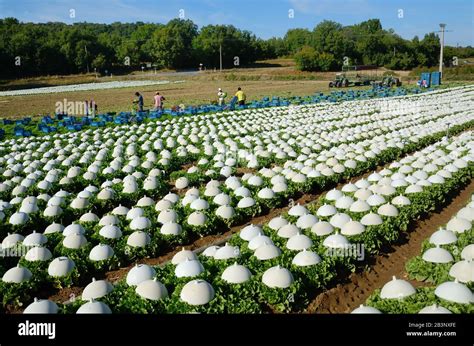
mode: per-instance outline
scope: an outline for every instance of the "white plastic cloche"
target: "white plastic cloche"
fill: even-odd
[[[449,310],[443,307],[436,304],[435,304],[425,307],[418,312],[420,314],[451,314],[453,313]]]
[[[435,295],[445,300],[461,304],[471,304],[474,302],[474,298],[473,294],[469,288],[465,285],[456,280],[452,281],[445,282],[439,285],[435,290]]]
[[[363,305],[362,303],[358,308],[355,309],[350,313],[355,314],[380,314],[383,313],[379,310],[373,307]]]
[[[259,226],[257,226],[252,224],[247,226],[242,229],[239,235],[242,240],[248,241],[262,233],[262,228]]]
[[[91,283],[88,284],[84,289],[82,293],[82,299],[85,300],[97,299],[103,297],[109,293],[112,292],[113,288],[112,284],[109,282],[105,280],[95,280],[95,278],[93,278]]]
[[[186,260],[186,259],[191,260],[196,260],[198,259],[196,255],[193,251],[182,248],[182,250],[176,253],[173,257],[171,262],[173,263],[171,264],[177,265],[182,262]]]
[[[58,313],[58,307],[56,303],[50,300],[49,300],[34,298],[33,302],[27,306],[23,312],[25,314],[54,314]]]
[[[62,256],[63,257],[58,257],[53,260],[49,265],[48,269],[48,273],[50,276],[57,277],[61,277],[69,275],[73,270],[75,268],[75,264],[74,261],[66,257]]]
[[[135,292],[141,297],[145,299],[157,301],[158,300],[168,297],[168,292],[165,286],[155,278],[153,279],[143,281],[136,286]]]
[[[382,289],[380,293],[380,297],[384,299],[399,299],[407,297],[416,293],[415,288],[408,282],[401,279],[397,279],[394,275],[392,280],[385,284]]]
[[[321,262],[321,258],[320,257],[316,252],[304,250],[300,252],[293,258],[292,263],[293,264],[300,267],[310,266],[315,265]]]
[[[262,277],[262,282],[267,286],[271,288],[288,288],[294,281],[293,276],[289,270],[278,265],[270,268],[265,271]]]
[[[204,273],[204,268],[201,263],[197,260],[191,260],[185,259],[185,260],[178,264],[175,269],[175,273],[176,277],[180,278],[187,277],[194,277],[200,275],[203,271]]]
[[[454,259],[450,252],[445,249],[441,248],[438,245],[437,247],[431,248],[425,251],[422,256],[422,259],[427,262],[436,263],[449,263],[453,261],[454,261]]]
[[[151,266],[144,264],[137,264],[131,269],[127,275],[126,279],[126,283],[130,286],[135,286],[137,285],[143,281],[152,279],[156,274],[156,272]]]
[[[248,268],[242,265],[240,265],[236,263],[234,263],[234,264],[227,267],[223,272],[221,276],[223,280],[229,283],[236,284],[240,284],[246,282],[250,279],[252,275]]]
[[[76,313],[79,314],[111,314],[112,312],[110,308],[105,303],[98,301],[92,300],[84,304],[78,309]]]
[[[197,280],[193,280],[184,285],[180,295],[181,300],[191,305],[204,305],[210,302],[215,297],[215,293],[214,289],[207,281],[198,279]]]
[[[12,283],[21,283],[27,281],[31,279],[33,275],[30,270],[26,268],[21,266],[18,263],[18,265],[6,271],[3,276],[2,279],[3,282]]]

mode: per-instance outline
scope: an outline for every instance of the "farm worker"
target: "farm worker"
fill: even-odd
[[[242,91],[240,87],[238,87],[238,90],[235,95],[237,98],[238,104],[241,105],[245,105],[246,97],[245,93]]]
[[[226,91],[225,93],[220,87],[218,90],[218,95],[217,93],[218,98],[218,102],[219,106],[221,106],[226,102],[224,102],[227,95]]]
[[[92,99],[91,99],[89,104],[89,108],[91,111],[92,118],[94,118],[96,116],[98,107],[94,100]]]
[[[85,115],[87,116],[89,115],[89,111],[88,102],[86,99],[84,102],[84,107]]]
[[[163,108],[163,101],[166,99],[158,92],[156,92],[154,98],[154,110],[162,110]]]
[[[137,104],[138,108],[138,111],[141,112],[143,111],[143,104],[144,106],[143,96],[138,92],[136,92],[135,95],[138,98],[132,102],[135,104]]]

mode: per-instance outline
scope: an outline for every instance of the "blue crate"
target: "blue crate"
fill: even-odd
[[[98,117],[100,121],[109,122],[113,122],[114,120],[113,116],[105,114],[102,114],[98,116]]]
[[[49,115],[47,116],[42,117],[41,122],[41,123],[46,124],[52,124],[54,122],[53,119],[50,118]]]
[[[148,118],[151,119],[159,119],[161,116],[162,115],[156,112],[153,112],[149,114]]]
[[[433,86],[439,86],[441,83],[441,73],[439,72],[432,72],[431,75],[431,81],[430,85]]]
[[[14,132],[15,136],[29,137],[32,134],[31,131],[26,130],[23,128],[19,127],[15,127]]]

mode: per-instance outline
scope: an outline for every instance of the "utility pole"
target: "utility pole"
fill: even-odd
[[[220,55],[220,72],[222,72],[222,43],[221,41],[219,49]]]
[[[446,24],[440,23],[442,24],[439,24],[441,31],[441,40],[440,52],[439,71],[442,78],[443,66],[443,59],[444,41],[444,35]]]

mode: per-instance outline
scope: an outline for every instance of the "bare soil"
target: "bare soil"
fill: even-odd
[[[49,297],[50,300],[61,303],[64,303],[68,301],[72,301],[81,295],[84,288],[85,287],[67,287],[58,291],[52,296]]]

